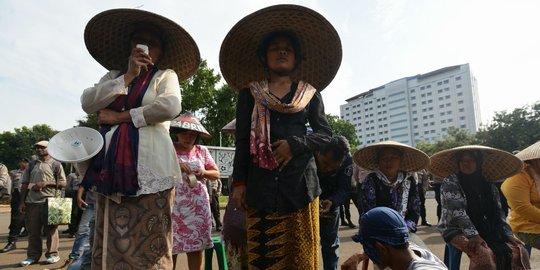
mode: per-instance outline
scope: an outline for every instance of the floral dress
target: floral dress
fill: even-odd
[[[211,231],[212,225],[209,196],[206,185],[202,182],[198,181],[195,187],[191,188],[189,184],[189,179],[186,173],[182,172],[182,180],[175,184],[175,195],[172,216],[173,242],[173,254],[204,250],[213,247],[211,236]],[[177,156],[180,163],[187,163],[193,172],[201,168],[210,169],[215,167],[215,163],[207,148],[196,144],[194,151],[177,151]]]

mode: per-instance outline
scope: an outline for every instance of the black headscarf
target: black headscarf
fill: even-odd
[[[482,173],[481,169],[483,160],[481,152],[475,151],[464,151],[456,154],[456,159],[459,169],[459,163],[463,156],[468,155],[474,158],[476,162],[477,170],[471,174],[465,174],[460,171],[457,173],[457,177],[464,192],[467,200],[467,214],[482,238],[484,239],[495,255],[497,265],[497,269],[511,269],[512,250],[506,244],[508,237],[504,229],[504,222],[501,216],[502,210],[498,201],[494,193],[495,186],[486,180]]]

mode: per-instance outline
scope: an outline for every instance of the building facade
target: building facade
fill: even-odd
[[[393,140],[413,146],[420,142],[433,142],[444,137],[450,127],[465,129],[472,134],[476,133],[480,124],[480,112],[477,82],[470,69],[469,64],[464,64],[442,68],[425,74],[402,78],[347,99],[345,104],[340,106],[340,114],[341,118],[353,124],[362,146],[382,141]]]

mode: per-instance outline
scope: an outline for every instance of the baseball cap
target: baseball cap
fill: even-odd
[[[40,141],[34,144],[34,146],[41,146],[46,148],[48,147],[48,143],[50,142],[44,140],[42,141]]]

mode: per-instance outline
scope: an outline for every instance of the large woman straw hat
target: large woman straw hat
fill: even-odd
[[[353,159],[356,164],[361,167],[370,170],[374,170],[378,169],[378,155],[381,149],[392,148],[399,150],[402,153],[401,160],[400,170],[409,172],[412,171],[417,171],[426,168],[429,163],[429,156],[422,151],[413,147],[394,141],[385,141],[369,145],[355,152],[353,156]]]
[[[456,154],[463,151],[470,151],[482,153],[482,175],[489,181],[500,181],[517,173],[523,168],[523,163],[520,159],[508,152],[490,147],[478,145],[466,145],[438,152],[431,156],[431,163],[428,170],[435,175],[441,177],[446,177],[458,172],[458,162],[456,159]]]
[[[200,122],[199,120],[190,113],[185,113],[172,120],[170,126],[172,130],[177,129],[181,129],[190,130],[198,132],[202,138],[210,138],[211,136],[210,134]]]
[[[128,58],[130,54],[129,43],[131,36],[135,30],[140,27],[144,27],[158,30],[163,43],[162,45],[163,49],[160,59],[156,66],[161,69],[169,68],[174,70],[177,74],[180,80],[186,79],[195,73],[200,63],[200,56],[198,48],[195,42],[189,34],[175,22],[162,16],[146,11],[135,9],[112,9],[100,13],[96,15],[90,20],[86,26],[84,35],[86,46],[90,54],[104,67],[109,70],[119,70],[127,68]]]
[[[521,151],[520,151],[516,154],[516,158],[517,157],[523,161],[538,159],[540,159],[540,141],[539,141]]]
[[[249,82],[262,80],[266,78],[263,64],[261,63],[257,54],[258,48],[263,40],[268,34],[279,31],[292,32],[298,39],[302,56],[301,62],[292,75],[294,79],[306,81],[317,89],[321,91],[333,80],[340,66],[342,57],[341,41],[337,32],[331,24],[320,14],[306,7],[294,5],[275,5],[257,11],[245,17],[236,24],[229,32],[222,43],[220,53],[220,67],[224,79],[237,91],[248,86]]]

